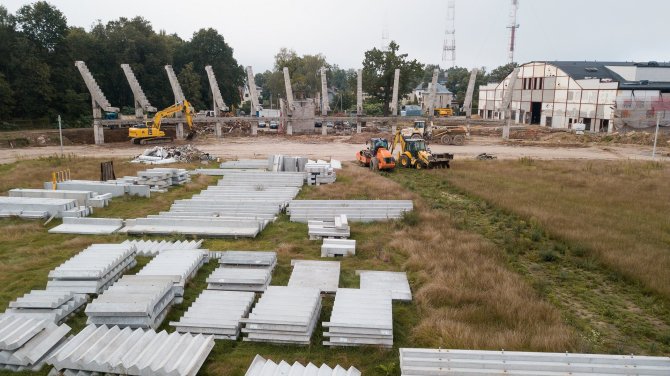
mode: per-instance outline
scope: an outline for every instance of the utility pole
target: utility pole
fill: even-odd
[[[657,111],[656,115],[656,125],[654,141],[653,149],[652,154],[652,159],[655,159],[657,144],[658,135],[660,124],[661,115],[662,111]]]
[[[511,0],[511,7],[509,17],[509,23],[507,27],[510,31],[510,41],[509,46],[508,59],[509,63],[514,63],[514,57],[516,38],[516,31],[520,26],[517,22],[518,0]]]
[[[62,126],[61,121],[61,117],[62,116],[58,115],[58,122],[59,132],[60,144],[61,158],[65,157],[64,156],[63,147]]]

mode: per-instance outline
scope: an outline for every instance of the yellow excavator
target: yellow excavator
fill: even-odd
[[[144,124],[139,124],[134,127],[129,128],[129,137],[133,144],[151,144],[169,142],[173,141],[172,137],[168,137],[161,129],[161,122],[164,117],[173,116],[174,114],[183,112],[185,116],[186,122],[189,128],[188,140],[192,139],[195,135],[195,131],[192,120],[194,110],[190,103],[186,100],[184,100],[160,111],[155,114],[152,121],[149,121]]]
[[[450,162],[455,156],[450,153],[432,153],[426,146],[425,139],[412,137],[406,138],[399,129],[395,135],[391,149],[391,155],[398,144],[399,146],[398,155],[396,159],[402,167],[409,168],[423,169],[432,168],[450,168]]]

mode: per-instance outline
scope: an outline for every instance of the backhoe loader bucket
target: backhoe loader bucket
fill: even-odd
[[[430,168],[450,168],[450,161],[454,159],[454,155],[450,153],[440,153],[438,154],[431,154],[430,161]]]

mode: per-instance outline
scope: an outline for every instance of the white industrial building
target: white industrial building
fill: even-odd
[[[573,123],[582,123],[586,125],[586,130],[593,132],[610,132],[616,127],[626,126],[636,128],[643,128],[653,125],[656,115],[654,104],[660,101],[670,101],[670,64],[653,62],[643,63],[621,62],[549,61],[524,63],[519,69],[517,79],[512,92],[511,116],[515,123],[526,124],[536,124],[556,128],[571,128]],[[512,74],[500,83],[492,83],[479,87],[479,115],[485,119],[504,119],[504,112],[500,108]],[[670,117],[670,112],[664,111],[662,115],[666,124]]]

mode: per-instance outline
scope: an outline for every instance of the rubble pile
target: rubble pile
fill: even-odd
[[[205,161],[213,160],[215,158],[208,153],[204,152],[189,144],[188,145],[178,146],[158,146],[147,149],[139,156],[132,160],[133,163],[160,164],[182,162]]]

